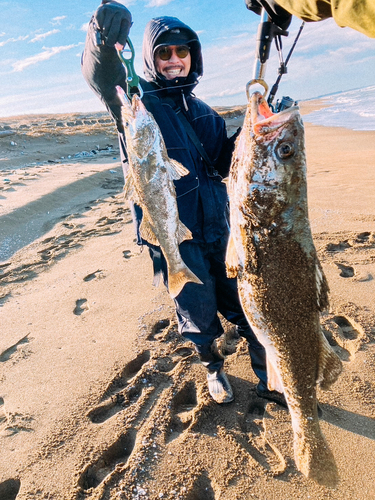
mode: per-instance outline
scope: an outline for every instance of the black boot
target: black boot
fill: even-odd
[[[257,384],[255,391],[258,396],[269,401],[270,401],[274,402],[287,409],[288,409],[288,407],[284,394],[274,390],[272,391],[268,390],[267,386],[261,381]]]
[[[266,386],[264,386],[263,382],[259,382],[255,390],[258,396],[269,401],[274,402],[287,409],[288,407],[284,394],[274,390],[270,392]],[[323,412],[318,402],[317,403],[317,410],[318,416],[320,419],[323,415]]]
[[[208,369],[207,378],[209,392],[212,398],[219,404],[230,403],[234,398],[233,392],[223,368],[224,358],[221,357],[217,351],[216,345],[197,345],[196,348],[200,359],[203,365]]]

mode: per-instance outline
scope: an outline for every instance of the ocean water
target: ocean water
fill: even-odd
[[[369,86],[369,87],[342,92],[320,97],[328,107],[311,113],[303,117],[304,121],[318,125],[348,128],[352,130],[364,131],[375,130],[375,86]]]

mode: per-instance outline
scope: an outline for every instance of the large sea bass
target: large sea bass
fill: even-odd
[[[122,110],[129,164],[129,169],[125,185],[125,195],[127,199],[131,199],[142,208],[143,214],[140,230],[142,238],[154,245],[160,245],[168,265],[168,288],[172,298],[177,296],[188,281],[203,284],[192,271],[186,266],[181,257],[179,249],[179,245],[182,241],[193,238],[191,232],[179,219],[175,189],[173,180],[177,180],[190,172],[175,160],[169,158],[161,132],[154,118],[147,110],[138,96],[134,94],[131,103],[119,86],[117,89],[123,103]]]
[[[228,245],[227,268],[229,277],[238,277],[241,302],[248,321],[266,350],[269,389],[284,393],[290,411],[294,435],[294,454],[297,467],[306,476],[328,486],[334,486],[338,479],[337,470],[333,456],[321,431],[317,414],[316,386],[326,389],[337,379],[342,369],[341,361],[330,347],[321,330],[319,313],[328,306],[328,286],[315,250],[308,218],[304,131],[298,107],[294,106],[277,114],[273,114],[262,95],[256,91],[250,98],[243,128],[237,140],[228,183],[230,203],[231,237]]]

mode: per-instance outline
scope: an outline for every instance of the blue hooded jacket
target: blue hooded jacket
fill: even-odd
[[[197,34],[178,19],[173,17],[160,17],[151,20],[146,26],[143,43],[143,59],[145,79],[141,79],[141,85],[144,92],[143,101],[148,111],[152,113],[161,130],[169,156],[184,165],[191,172],[175,183],[180,220],[192,231],[193,242],[202,243],[212,243],[228,235],[228,223],[226,215],[228,201],[226,187],[220,178],[228,176],[235,137],[228,139],[224,120],[210,107],[194,96],[192,92],[203,73],[203,65],[201,47]],[[98,58],[94,48],[87,41],[83,61],[83,72],[87,82],[100,96],[115,119],[120,135],[123,135],[122,130],[120,107],[112,92],[113,83],[119,84],[125,88],[124,68],[109,53],[108,57],[113,63],[113,71],[108,73],[107,81],[104,73],[100,71],[100,80],[97,76],[99,64],[104,64]],[[191,69],[187,77],[167,80],[157,72],[154,61],[154,53],[157,46],[165,40],[171,30],[183,32],[187,37],[191,55]],[[205,150],[210,160],[211,166],[221,175],[213,175],[188,135],[184,126],[179,117],[180,113],[184,114]],[[139,229],[142,213],[137,206],[133,213],[136,225],[138,243],[143,243],[139,234]],[[109,49],[100,53],[101,59],[106,59]]]
[[[226,213],[228,199],[225,185],[220,179],[228,175],[235,138],[228,139],[224,120],[210,107],[194,96],[192,92],[203,73],[203,65],[200,42],[196,33],[175,17],[162,17],[151,20],[146,26],[143,43],[143,57],[145,80],[141,82],[144,92],[143,101],[147,109],[152,113],[160,128],[170,157],[178,161],[188,169],[190,174],[175,182],[176,191],[180,220],[192,231],[193,241],[210,243],[218,240],[228,233],[228,225]],[[157,72],[154,61],[155,48],[165,39],[165,34],[177,29],[188,33],[191,61],[191,69],[188,76],[170,81]],[[212,175],[208,167],[188,135],[179,117],[180,113],[184,114],[205,150],[214,168],[221,175]]]

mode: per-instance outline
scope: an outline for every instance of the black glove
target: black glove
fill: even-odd
[[[280,6],[273,0],[245,0],[246,7],[253,12],[259,15],[261,14],[262,7],[264,7],[267,13],[270,17],[273,23],[282,29],[286,31],[290,24],[292,19],[292,15],[288,13],[285,9]]]
[[[132,23],[131,13],[125,6],[115,1],[106,0],[102,0],[102,5],[98,8],[93,17],[96,27],[101,35],[102,43],[109,47],[113,47],[117,41],[120,45],[125,45]]]

